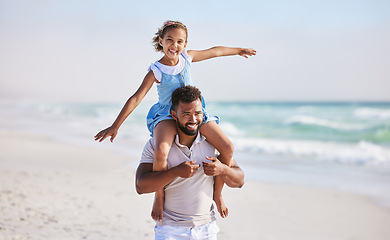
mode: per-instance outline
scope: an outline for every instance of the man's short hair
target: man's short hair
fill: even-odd
[[[173,110],[176,111],[177,107],[179,104],[179,102],[190,103],[198,99],[202,102],[202,100],[201,93],[199,89],[193,86],[188,86],[190,85],[182,87],[176,89],[172,94],[172,102]]]

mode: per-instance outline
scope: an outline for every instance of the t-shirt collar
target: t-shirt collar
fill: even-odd
[[[194,141],[192,145],[193,146],[206,140],[206,138],[198,132],[197,135],[197,136]],[[180,144],[179,137],[179,136],[177,133],[175,140],[176,145],[178,145],[180,147],[187,147],[187,146]]]

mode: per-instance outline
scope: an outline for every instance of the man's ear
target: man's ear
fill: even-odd
[[[175,111],[173,110],[171,110],[171,114],[173,119],[176,120],[177,120],[177,116]]]

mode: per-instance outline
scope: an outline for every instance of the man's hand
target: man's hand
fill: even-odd
[[[207,157],[205,158],[213,162],[203,162],[204,173],[209,176],[215,176],[219,175],[224,174],[225,170],[227,166],[219,161],[217,158],[213,157]]]
[[[185,178],[189,178],[193,176],[196,172],[200,166],[201,165],[195,165],[196,163],[196,161],[186,161],[180,164],[181,165],[176,166],[176,168],[178,172],[179,177]]]

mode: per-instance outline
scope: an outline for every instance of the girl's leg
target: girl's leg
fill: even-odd
[[[218,158],[220,161],[230,167],[233,156],[234,146],[230,140],[223,132],[216,122],[211,121],[201,126],[200,130],[201,134],[205,136],[210,144],[211,144],[220,152],[220,156]],[[214,185],[214,194],[213,198],[217,206],[218,211],[223,219],[228,216],[228,210],[225,205],[222,196],[222,191],[224,183],[222,177],[216,175]]]
[[[161,171],[167,169],[167,157],[170,149],[175,137],[177,130],[176,125],[174,120],[164,120],[159,123],[155,126],[153,134],[155,143],[155,150],[153,167],[153,171]],[[157,221],[162,221],[163,214],[164,196],[164,190],[162,189],[157,191],[156,191],[154,200],[153,207],[151,214],[152,218]]]

